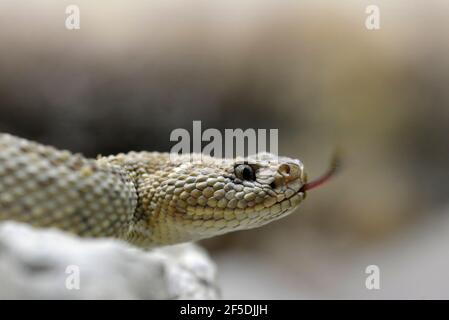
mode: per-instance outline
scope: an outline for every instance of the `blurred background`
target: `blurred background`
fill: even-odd
[[[174,0],[124,1],[1,0],[0,5],[0,130],[90,156],[137,150],[169,151],[173,144],[169,140],[170,132],[177,127],[191,130],[193,120],[201,120],[204,128],[279,128],[279,154],[302,159],[311,178],[319,175],[327,166],[333,149],[338,145],[344,149],[344,169],[334,181],[310,193],[297,213],[263,228],[231,234],[202,242],[217,263],[224,298],[242,299],[371,298],[449,298],[449,143],[449,2],[444,0],[308,1],[243,0],[191,1]],[[65,27],[65,7],[70,4],[78,5],[81,12],[81,30],[68,31]],[[381,272],[381,290],[367,290],[365,268],[372,264],[378,265]],[[380,7],[380,30],[366,30],[366,7],[373,4]]]

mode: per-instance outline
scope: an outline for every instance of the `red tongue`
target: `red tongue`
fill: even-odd
[[[314,189],[319,186],[323,184],[332,178],[336,173],[340,167],[341,162],[340,159],[339,154],[336,152],[333,157],[331,162],[330,167],[327,172],[320,177],[312,181],[305,184],[301,187],[300,192],[303,192]]]

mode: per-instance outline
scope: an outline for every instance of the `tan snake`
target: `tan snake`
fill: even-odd
[[[323,177],[311,183],[307,183],[303,165],[299,160],[263,153],[243,159],[219,159],[197,154],[171,156],[167,153],[151,152],[132,152],[93,159],[86,159],[81,155],[59,150],[10,135],[0,133],[0,220],[13,220],[27,223],[37,227],[54,227],[84,237],[116,237],[145,248],[202,239],[234,231],[258,227],[283,217],[294,211],[305,198],[305,192],[327,180],[334,172],[335,166]]]

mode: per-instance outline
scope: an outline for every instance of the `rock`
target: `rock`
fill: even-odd
[[[217,287],[215,266],[203,249],[193,244],[185,244],[144,251],[117,240],[103,239],[81,239],[56,230],[38,230],[23,224],[9,222],[0,224],[0,299],[206,299],[215,299],[219,297],[219,291]]]

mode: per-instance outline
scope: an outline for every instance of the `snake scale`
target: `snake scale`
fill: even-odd
[[[0,133],[0,221],[11,220],[27,223],[36,227],[54,227],[84,237],[112,237],[122,239],[140,247],[146,248],[202,239],[234,231],[258,227],[285,216],[294,211],[304,199],[306,191],[321,183],[332,175],[332,170],[320,180],[308,184],[303,165],[299,160],[263,153],[245,158],[219,159],[199,154],[177,155],[155,152],[132,152],[93,159],[88,159],[79,154],[59,150],[4,133]]]

